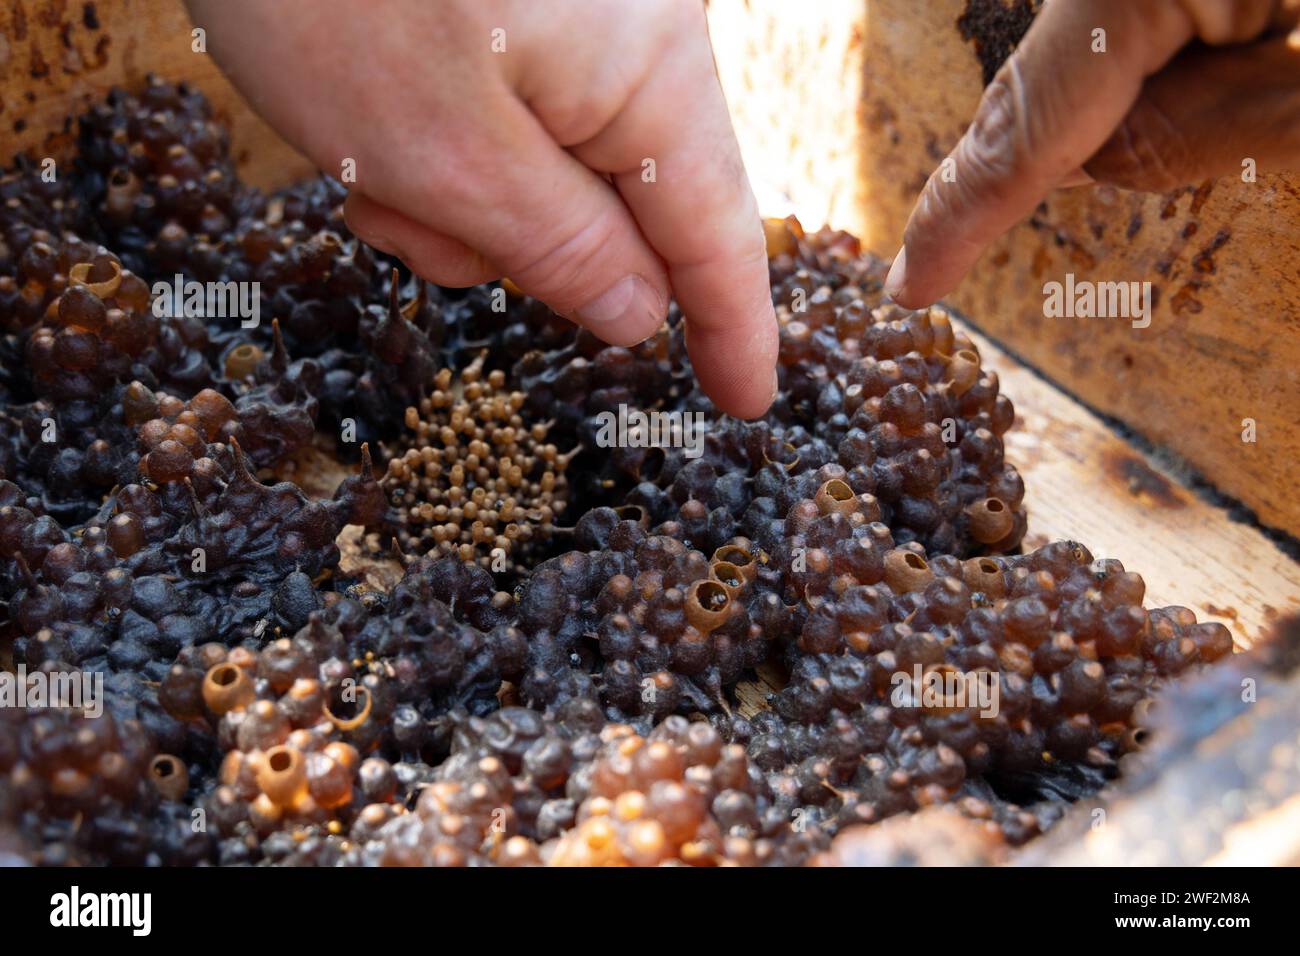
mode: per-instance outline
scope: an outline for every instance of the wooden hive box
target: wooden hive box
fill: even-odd
[[[1300,609],[1300,568],[1255,527],[1188,487],[1089,409],[1096,408],[1186,457],[1206,479],[1253,508],[1266,524],[1300,533],[1296,439],[1300,437],[1300,349],[1295,302],[1300,280],[1300,192],[1296,180],[1264,174],[1254,187],[1220,183],[1162,198],[1103,192],[1053,197],[1039,216],[1000,242],[958,292],[954,302],[975,320],[980,348],[1018,408],[1018,423],[1007,438],[1007,457],[1024,473],[1030,517],[1029,548],[1059,537],[1078,538],[1100,556],[1118,557],[1147,579],[1149,604],[1187,604],[1203,617],[1224,622],[1243,647],[1282,614]],[[786,198],[809,227],[825,222],[855,231],[879,254],[893,254],[914,193],[960,133],[982,89],[979,61],[956,27],[965,0],[821,0],[813,5],[776,0],[711,0],[710,16],[719,67],[752,175],[768,213],[784,215]],[[167,0],[13,0],[0,10],[0,155],[24,150],[61,160],[69,155],[74,129],[68,120],[115,85],[139,85],[148,71],[199,86],[229,122],[241,172],[252,183],[273,188],[310,173],[312,168],[254,115],[205,54],[191,50],[191,25],[181,5]],[[1148,337],[1100,326],[1043,321],[1041,282],[1069,268],[1082,275],[1160,276],[1161,302]],[[1212,270],[1194,266],[1203,246],[1226,228],[1230,238],[1210,253]],[[1260,442],[1248,446],[1239,441],[1242,417],[1257,419]],[[996,343],[1012,342],[1027,366]]]

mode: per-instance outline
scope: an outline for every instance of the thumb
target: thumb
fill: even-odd
[[[670,296],[668,276],[661,260],[643,237],[629,209],[611,184],[560,147],[523,104],[504,96],[496,104],[502,116],[458,130],[461,160],[437,175],[418,178],[403,164],[394,177],[378,177],[366,200],[350,203],[349,222],[361,239],[375,238],[377,245],[401,256],[416,273],[431,281],[461,285],[495,275],[506,275],[517,287],[612,345],[631,346],[651,337],[665,320]]]
[[[611,345],[631,346],[652,336],[668,315],[669,276],[612,184],[559,147],[524,104],[509,97],[498,105],[503,116],[467,131],[475,167],[463,177],[453,177],[442,190],[412,189],[417,200],[402,208],[403,214],[430,230],[429,241],[434,248],[445,236],[463,244],[522,289]]]
[[[517,176],[499,179],[492,188],[495,200],[504,210],[504,225],[482,229],[469,228],[460,238],[499,268],[519,288],[612,345],[633,346],[654,334],[666,318],[671,289],[664,265],[642,235],[630,211],[612,186],[549,140],[537,146],[538,163],[529,165],[537,180],[520,182]]]

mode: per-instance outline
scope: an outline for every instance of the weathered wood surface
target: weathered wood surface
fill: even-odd
[[[1089,188],[1056,193],[1026,222],[995,244],[951,298],[977,325],[1102,412],[1120,418],[1153,442],[1174,450],[1219,488],[1254,509],[1265,524],[1300,533],[1300,268],[1300,178],[1261,169],[1254,184],[1230,177],[1158,196]],[[719,69],[751,176],[788,196],[807,227],[829,223],[858,233],[873,252],[892,257],[917,193],[968,124],[983,87],[982,66],[956,23],[967,9],[993,10],[997,0],[869,0],[812,4],[770,0],[710,0],[710,19]],[[1134,329],[1124,320],[1043,318],[1043,284],[1068,274],[1094,281],[1151,281],[1156,300],[1150,328]],[[1242,442],[1243,419],[1256,422],[1257,442]],[[1004,40],[991,25],[984,28],[986,45]]]

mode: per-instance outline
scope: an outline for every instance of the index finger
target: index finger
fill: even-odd
[[[647,240],[667,265],[671,286],[686,319],[688,349],[699,384],[721,410],[745,419],[761,415],[770,405],[776,391],[777,324],[771,300],[764,232],[714,67],[702,4],[681,4],[684,23],[677,24],[658,62],[607,128],[572,150],[582,162],[611,176]]]
[[[1125,0],[1065,0],[1048,4],[985,91],[973,122],[948,158],[929,179],[907,223],[903,245],[890,270],[885,289],[900,305],[916,309],[929,304],[954,288],[988,244],[1033,210],[1045,195],[1101,147],[1138,98],[1145,78],[1162,67],[1193,34],[1193,21],[1176,0],[1152,0],[1140,4]]]

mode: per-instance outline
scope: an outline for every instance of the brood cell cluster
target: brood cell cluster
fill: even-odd
[[[340,186],[322,178],[270,195],[239,182],[227,136],[198,92],[151,78],[139,93],[116,92],[81,119],[74,175],[48,185],[20,158],[0,180],[0,650],[30,672],[104,674],[105,716],[95,719],[52,708],[0,712],[0,831],[24,834],[21,851],[37,862],[292,865],[796,865],[932,851],[901,819],[938,819],[986,860],[1048,828],[1068,801],[1102,786],[1135,743],[1142,708],[1163,683],[1231,651],[1229,634],[1182,608],[1146,609],[1141,578],[1069,541],[1022,554],[1024,484],[1002,449],[1015,410],[947,310],[904,311],[882,294],[883,268],[843,232],[804,233],[796,221],[767,222],[771,284],[781,337],[778,399],[760,422],[721,416],[694,384],[677,307],[657,334],[631,349],[605,345],[507,284],[443,290],[409,275],[347,233]],[[701,438],[693,447],[606,446],[601,424],[630,409],[698,421]],[[186,311],[153,283],[257,283],[260,323]],[[339,464],[332,494],[314,495],[276,473],[310,466],[312,452]],[[339,536],[350,528],[368,542],[364,561],[396,563],[387,585],[340,561]],[[950,697],[958,676],[997,690],[997,708]],[[752,713],[757,674],[782,687]]]

